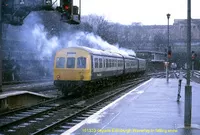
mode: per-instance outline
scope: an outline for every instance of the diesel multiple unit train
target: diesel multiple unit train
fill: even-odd
[[[137,75],[142,74],[146,71],[146,60],[127,55],[112,52],[108,51],[99,50],[86,47],[67,47],[69,48],[62,49],[56,52],[54,64],[54,85],[60,89],[64,95],[68,95],[70,93],[75,91],[80,92],[86,90],[83,88],[95,86],[99,84],[106,84],[111,82],[109,81],[118,81],[128,77]]]

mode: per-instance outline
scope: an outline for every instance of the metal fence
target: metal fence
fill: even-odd
[[[194,71],[193,75],[198,78],[200,78],[200,71]]]

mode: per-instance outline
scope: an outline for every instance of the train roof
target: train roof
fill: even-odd
[[[116,57],[122,57],[122,55],[121,54],[108,51],[105,51],[91,48],[83,46],[78,46],[76,47],[68,47],[71,48],[75,48],[82,49],[86,51],[91,54],[98,55],[115,56]]]
[[[83,46],[76,46],[74,47],[67,47],[69,48],[73,48],[82,49],[86,51],[91,54],[96,55],[112,56],[118,57],[122,57],[123,56],[125,58],[134,59],[132,58],[138,59],[135,57],[131,56],[128,54],[126,54],[118,52],[104,50],[100,50],[96,49]]]

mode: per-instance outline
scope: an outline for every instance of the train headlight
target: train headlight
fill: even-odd
[[[57,80],[61,79],[60,78],[60,75],[57,75]]]

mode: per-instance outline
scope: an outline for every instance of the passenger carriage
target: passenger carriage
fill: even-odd
[[[109,81],[113,79],[117,81],[122,76],[132,75],[137,72],[140,71],[139,68],[139,61],[137,58],[130,56],[127,55],[125,56],[121,54],[112,52],[93,49],[86,47],[68,47],[70,48],[63,49],[57,52],[55,57],[54,66],[54,84],[60,88],[64,94],[67,94],[71,92],[82,91],[85,86],[98,85],[99,83],[104,84],[109,83]]]

